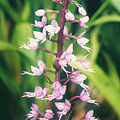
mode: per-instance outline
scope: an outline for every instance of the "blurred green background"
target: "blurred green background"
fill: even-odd
[[[62,8],[57,5],[50,0],[0,0],[0,120],[24,120],[27,113],[32,102],[39,104],[42,112],[48,104],[44,104],[43,105],[44,101],[38,101],[34,99],[21,98],[21,97],[25,91],[34,91],[35,85],[45,86],[50,88],[50,86],[45,80],[43,76],[38,77],[34,77],[26,75],[21,77],[21,73],[23,70],[30,71],[30,65],[37,66],[37,59],[40,58],[45,62],[47,67],[54,70],[52,65],[54,58],[53,56],[43,52],[42,50],[31,51],[19,48],[21,44],[28,42],[28,37],[33,37],[32,30],[40,30],[32,27],[31,24],[33,24],[35,19],[39,20],[34,14],[35,11],[42,8],[47,9],[59,10]],[[74,113],[70,119],[79,120],[83,117],[85,110],[92,109],[92,107],[95,111],[95,116],[102,120],[120,120],[120,57],[120,0],[75,0],[84,6],[87,12],[90,17],[90,21],[88,23],[89,28],[87,30],[86,36],[90,41],[88,44],[92,50],[90,55],[88,59],[91,63],[91,67],[97,72],[93,73],[90,73],[83,70],[83,72],[87,75],[88,79],[87,83],[88,83],[91,88],[91,92],[92,98],[97,99],[99,103],[99,107],[92,105],[86,105],[86,109],[82,109],[82,104],[78,103],[77,107],[74,109]],[[79,58],[83,57],[87,53],[78,46],[77,45],[76,40],[64,41],[64,48],[65,50],[72,41],[76,47],[74,48],[74,52]],[[66,25],[69,29],[69,34],[71,32],[77,36],[84,30],[80,28],[78,24],[73,24],[67,23]],[[56,51],[56,44],[49,41],[47,41],[40,46],[50,50]],[[59,22],[59,15],[47,13],[48,25],[52,19],[57,19]],[[74,5],[70,5],[69,8],[71,12],[75,14],[75,15],[78,20],[81,16],[78,14],[77,9]],[[49,77],[54,81],[54,74],[48,73]],[[71,89],[78,90],[76,89],[80,88],[70,84]],[[75,63],[79,69],[81,69],[77,63]],[[55,35],[54,39],[58,39]],[[63,77],[64,73],[60,76]]]

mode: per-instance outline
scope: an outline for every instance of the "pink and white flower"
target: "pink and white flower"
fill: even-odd
[[[84,35],[86,31],[82,33],[81,33],[79,37],[75,38],[77,39],[77,43],[83,48],[87,50],[89,53],[91,49],[89,47],[85,46],[87,42],[88,44],[89,40],[86,38],[82,36]]]
[[[46,88],[42,89],[40,86],[36,86],[35,88],[35,92],[25,92],[25,95],[21,96],[24,97],[29,97],[27,98],[32,97],[36,97],[36,99],[43,99],[47,94],[48,88]]]
[[[77,71],[73,72],[70,76],[70,79],[73,83],[78,84],[87,91],[88,88],[89,90],[89,87],[83,83],[85,79],[86,81],[87,77],[83,74],[81,74],[81,71]]]
[[[75,67],[72,63],[76,61],[77,59],[77,57],[76,56],[72,54],[73,50],[73,44],[70,44],[70,45],[67,49],[61,56],[59,59],[59,64],[61,67],[66,73],[66,74],[69,73],[71,72],[69,72],[64,68],[67,67],[67,63],[68,64],[72,67],[72,71]]]
[[[87,91],[83,90],[80,95],[80,99],[84,102],[93,103],[97,105],[99,104],[95,101],[97,100],[91,100],[90,95],[91,94]]]
[[[51,25],[48,25],[44,27],[43,31],[47,31],[50,36],[51,37],[55,35],[53,34],[57,34],[60,30],[60,26],[59,28],[58,24],[56,20],[52,20],[51,23]]]
[[[52,94],[49,94],[46,99],[50,101],[54,99],[59,100],[61,100],[62,99],[64,94],[65,94],[66,90],[66,86],[64,85],[65,86],[61,86],[60,82],[56,81],[52,84],[53,92],[52,90]]]
[[[47,22],[47,20],[46,16],[43,16],[41,22],[39,22],[36,20],[35,19],[35,24],[32,26],[35,26],[41,28],[45,26]]]
[[[87,23],[89,21],[89,17],[88,16],[84,16],[86,17],[80,18],[80,23],[79,23],[82,28],[87,28],[88,26],[84,23]]]
[[[47,108],[45,115],[45,119],[49,119],[48,120],[53,118],[54,114],[52,110],[48,109]]]
[[[20,48],[24,48],[30,50],[34,50],[38,48],[38,41],[36,39],[30,38],[29,37],[29,42],[26,44],[21,45]]]
[[[61,120],[62,116],[67,114],[68,111],[69,113],[71,106],[70,102],[66,99],[65,98],[65,103],[61,102],[55,102],[55,104],[58,110],[59,108],[60,112],[57,112],[59,117],[59,120]]]
[[[48,120],[53,118],[54,114],[52,110],[48,109],[47,108],[45,115],[44,113],[44,118],[39,118],[39,120]]]
[[[39,59],[38,60],[38,66],[39,68],[32,66],[31,65],[31,69],[32,73],[26,72],[28,71],[23,71],[22,75],[23,73],[23,75],[26,74],[36,76],[40,76],[42,74],[46,67],[43,61]]]
[[[36,104],[32,104],[30,113],[27,114],[27,116],[26,120],[31,119],[32,120],[36,120],[39,114],[40,110],[39,106]]]
[[[33,31],[33,33],[37,41],[41,41],[41,43],[44,43],[46,39],[46,33],[44,32]]]
[[[99,120],[97,118],[93,117],[93,114],[94,112],[95,111],[91,110],[86,113],[88,114],[86,114],[84,119],[82,120]]]
[[[45,14],[45,10],[44,9],[40,9],[40,10],[35,11],[35,15],[38,16],[44,16]]]
[[[76,19],[75,18],[73,14],[69,11],[65,14],[65,17],[68,22],[69,21]]]
[[[90,54],[87,54],[82,60],[78,60],[79,63],[80,61],[80,64],[82,67],[83,68],[87,70],[87,71],[94,72],[94,70],[90,68],[89,64],[90,66],[90,62],[86,60],[86,57]]]
[[[78,7],[78,12],[84,16],[86,16],[87,15],[86,10],[82,7]]]

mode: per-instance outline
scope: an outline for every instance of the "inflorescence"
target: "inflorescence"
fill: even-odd
[[[46,67],[45,63],[40,59],[37,60],[38,67],[31,66],[31,72],[23,71],[23,76],[24,74],[36,76],[44,75],[48,80],[51,85],[52,91],[52,92],[48,94],[48,88],[44,88],[44,89],[39,86],[36,86],[34,92],[25,92],[23,96],[21,97],[27,97],[29,98],[34,97],[37,99],[50,101],[55,100],[54,104],[58,110],[57,115],[58,115],[58,119],[61,120],[62,116],[67,114],[71,109],[71,102],[76,99],[79,99],[84,102],[93,103],[97,105],[98,105],[98,103],[90,98],[90,94],[89,89],[90,89],[84,82],[87,78],[88,77],[81,72],[83,71],[74,71],[77,69],[73,62],[78,62],[80,66],[90,72],[94,72],[94,70],[90,68],[89,64],[91,63],[85,59],[90,54],[88,54],[81,60],[78,59],[73,53],[73,44],[69,45],[66,51],[62,52],[63,41],[64,39],[69,40],[70,38],[75,39],[80,47],[85,49],[86,50],[90,53],[90,48],[86,46],[89,40],[87,38],[83,37],[86,31],[85,31],[78,36],[74,36],[74,35],[68,33],[68,30],[66,26],[65,27],[65,22],[71,22],[78,23],[82,28],[86,28],[89,27],[85,24],[88,22],[89,18],[85,10],[81,5],[74,1],[66,0],[63,2],[60,0],[54,0],[52,1],[62,6],[62,11],[46,10],[42,9],[35,11],[35,15],[41,18],[41,21],[36,21],[35,19],[35,23],[32,25],[39,28],[43,31],[42,32],[34,31],[33,30],[34,38],[29,38],[29,42],[26,44],[21,45],[21,48],[25,48],[31,50],[41,49],[42,50],[48,53],[56,56],[55,60],[53,64],[55,71],[52,70]],[[54,119],[58,120],[54,118],[55,112],[54,114],[52,110],[48,109],[44,113],[40,112],[40,107],[36,104],[32,104],[31,109],[31,111],[27,114],[27,118],[25,119],[37,120],[35,119],[44,120]],[[62,100],[64,95],[66,94],[67,86],[68,88],[67,84],[68,82],[72,82],[72,83],[80,85],[80,86],[83,90],[81,91],[80,95],[76,96],[74,96],[70,99],[65,99],[65,102],[60,102],[56,100]],[[47,40],[49,40],[53,42],[57,43],[58,48],[56,53],[48,50],[39,46],[39,43],[42,44]],[[47,21],[46,14],[47,12],[59,14],[61,16],[59,26],[56,20],[51,20],[51,24],[47,25]],[[77,20],[73,14],[68,8],[69,3],[77,6],[78,10],[78,11],[83,17],[78,20]],[[83,120],[97,120],[93,115],[93,110],[89,110],[86,114]],[[57,76],[55,76],[55,80],[53,83],[50,79],[43,71],[47,71],[51,72]],[[62,80],[60,80],[60,75],[61,69],[65,72],[67,77]],[[58,34],[58,40],[53,40],[52,37],[56,34]],[[72,73],[65,68],[69,65],[72,69]],[[62,86],[61,81],[64,82]]]

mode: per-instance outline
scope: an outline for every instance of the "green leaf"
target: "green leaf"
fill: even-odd
[[[18,47],[19,47],[23,44],[28,42],[28,38],[31,37],[32,37],[32,25],[31,27],[30,23],[20,23],[16,25],[13,32],[12,39],[12,43]]]
[[[21,14],[21,18],[23,21],[27,21],[29,19],[31,11],[30,8],[30,3],[26,0],[25,3],[24,7]]]
[[[90,59],[92,63],[96,62],[97,57],[100,49],[100,45],[98,39],[98,37],[100,29],[101,28],[97,27],[91,32],[90,40],[91,44],[91,50]]]
[[[0,51],[13,50],[17,50],[17,48],[13,45],[10,43],[2,41],[0,41]]]
[[[8,2],[7,0],[0,0],[0,4],[4,9],[11,17],[16,23],[19,19],[18,18],[18,14],[11,6]]]
[[[113,82],[114,85],[119,88],[120,85],[119,80],[120,80],[118,74],[116,70],[116,68],[113,62],[108,54],[104,51],[102,51],[103,54],[105,58],[107,63],[108,69],[110,76],[111,80],[110,78],[111,82]]]
[[[16,81],[9,71],[6,69],[1,65],[0,66],[0,77],[1,79],[11,92],[12,94],[16,95],[20,95],[20,90],[17,84],[16,85]]]
[[[89,22],[89,24],[93,23],[94,21],[98,16],[98,14],[99,16],[101,12],[102,13],[104,9],[108,6],[111,0],[105,0],[104,2],[98,9],[91,18]]]
[[[107,15],[105,16],[103,16],[99,18],[90,24],[89,27],[96,25],[105,24],[105,23],[114,22],[120,22],[120,16],[114,15],[108,15],[110,16]]]
[[[15,46],[16,44],[16,47],[20,49],[19,50],[20,53],[21,51],[23,55],[24,54],[28,57],[30,58],[28,59],[35,61],[35,55],[36,51],[34,50],[29,50],[22,48],[19,48],[23,43],[24,44],[28,43],[29,39],[28,41],[28,38],[32,37],[32,26],[28,23],[19,23],[19,25],[18,23],[14,29],[12,37],[12,42]]]
[[[111,5],[113,5],[119,13],[120,11],[120,0],[111,0]]]
[[[0,41],[3,40],[3,41],[7,41],[7,27],[5,18],[3,10],[0,9],[0,28],[1,26],[0,33]]]

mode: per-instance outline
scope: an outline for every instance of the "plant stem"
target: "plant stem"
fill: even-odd
[[[73,97],[69,100],[70,102],[75,99],[80,98],[80,96],[75,96]]]
[[[56,72],[50,69],[46,68],[45,67],[45,71],[48,71],[54,73]]]
[[[59,58],[60,58],[60,57],[62,54],[63,41],[64,37],[63,32],[65,21],[65,12],[67,11],[69,0],[64,0],[61,13],[60,23],[59,27],[60,25],[60,29],[58,37],[57,46],[57,53],[56,57]],[[57,67],[56,71],[56,75],[55,79],[56,81],[60,81],[60,75],[61,69],[58,62],[56,64],[56,69]]]
[[[56,56],[56,53],[48,50],[44,48],[40,47],[37,47],[40,49],[48,53],[52,54]]]
[[[49,81],[51,85],[53,83],[48,76],[44,73],[42,73]]]

